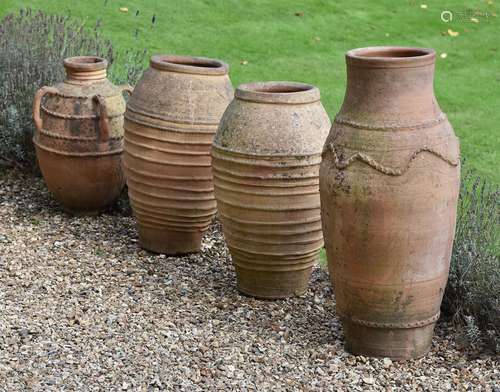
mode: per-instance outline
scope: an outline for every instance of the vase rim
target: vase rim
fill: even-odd
[[[320,92],[318,88],[312,85],[304,83],[283,81],[269,81],[265,82],[257,82],[238,85],[235,93],[235,97],[244,100],[253,102],[266,103],[301,104],[312,103],[320,100]]]
[[[155,55],[151,57],[150,64],[152,67],[160,70],[183,73],[206,75],[224,75],[228,74],[229,68],[228,64],[220,60],[216,59],[183,55]]]
[[[101,57],[95,56],[77,56],[73,57],[70,57],[63,60],[63,64],[66,69],[73,71],[84,72],[89,71],[87,72],[106,70],[108,65],[107,60]]]
[[[395,46],[374,46],[354,49],[350,50],[346,53],[346,61],[348,65],[352,65],[360,67],[375,68],[381,68],[416,67],[428,65],[434,63],[436,54],[435,50],[430,48]]]

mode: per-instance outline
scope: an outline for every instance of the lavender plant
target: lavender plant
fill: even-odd
[[[483,179],[466,167],[463,173],[459,201],[456,231],[449,279],[443,302],[442,310],[458,324],[463,326],[464,336],[467,342],[473,345],[485,344],[495,351],[500,352],[500,289],[499,226],[500,222],[499,205],[500,187]]]
[[[33,96],[37,89],[44,85],[51,85],[64,79],[64,71],[61,60],[66,57],[91,54],[107,58],[110,64],[116,63],[116,57],[110,41],[102,37],[98,25],[92,30],[87,29],[83,24],[69,16],[48,15],[40,11],[36,12],[28,9],[7,16],[0,22],[0,162],[12,165],[23,165],[35,168],[36,164],[34,149],[31,141],[34,129],[31,116]],[[111,67],[110,78],[122,82],[135,83],[143,67],[144,53],[129,53],[124,55],[128,63],[121,67]]]

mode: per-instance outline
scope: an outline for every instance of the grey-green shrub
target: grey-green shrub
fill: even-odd
[[[32,102],[34,94],[38,88],[44,85],[51,85],[64,79],[64,70],[61,61],[66,57],[81,55],[94,55],[106,58],[111,64],[116,63],[115,55],[110,41],[102,37],[97,27],[93,30],[89,30],[80,22],[68,16],[49,15],[42,12],[34,12],[29,9],[7,16],[0,22],[0,162],[11,164],[18,164],[36,168],[36,162],[33,145],[31,141],[34,129],[32,118]],[[121,83],[127,81],[134,83],[142,71],[144,53],[125,53],[123,57],[127,59],[127,64],[120,67],[110,67],[110,78]],[[117,73],[113,68],[119,68]]]
[[[465,166],[463,170],[457,219],[457,224],[449,278],[443,301],[442,310],[458,324],[463,326],[464,336],[470,344],[485,345],[496,351],[500,351],[500,282],[499,229],[500,217],[499,212],[500,190],[498,186],[483,179]]]

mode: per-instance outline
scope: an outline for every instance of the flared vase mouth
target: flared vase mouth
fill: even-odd
[[[379,46],[381,47],[372,47],[360,48],[351,50],[346,53],[346,60],[347,64],[359,67],[374,68],[385,68],[418,67],[435,63],[435,51],[429,48],[405,47]]]
[[[106,79],[108,63],[106,59],[95,56],[78,56],[76,57],[71,57],[64,59],[63,63],[66,70],[67,78],[73,81],[78,81],[82,82]]]
[[[153,68],[166,71],[192,74],[209,75],[224,75],[228,74],[229,68],[228,64],[216,59],[189,56],[171,55],[153,55],[150,61],[150,64]]]
[[[282,81],[271,81],[267,82],[258,82],[239,85],[235,93],[236,98],[247,101],[263,103],[301,104],[312,103],[320,100],[320,92],[318,88],[312,85],[302,83]]]

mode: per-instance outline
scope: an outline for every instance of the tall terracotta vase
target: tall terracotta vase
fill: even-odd
[[[127,105],[125,124],[125,155],[124,162],[130,199],[138,224],[140,245],[150,251],[169,254],[179,254],[200,251],[202,233],[206,231],[216,212],[216,205],[213,189],[210,150],[212,141],[221,117],[234,94],[228,74],[228,66],[221,61],[187,56],[153,56],[148,70],[144,73]]]
[[[236,91],[235,98],[227,109],[221,121],[212,149],[215,192],[224,233],[236,271],[238,288],[241,292],[260,298],[281,298],[303,293],[307,288],[311,269],[323,244],[320,217],[319,194],[319,166],[321,158],[321,149],[330,127],[330,121],[321,103],[319,90],[311,85],[286,82],[270,82],[241,85]]]
[[[52,87],[42,87],[35,95],[33,106],[33,116],[37,130],[33,138],[40,168],[48,188],[67,211],[77,214],[95,214],[114,201],[119,195],[125,183],[121,165],[123,145],[123,114],[125,110],[123,91],[132,92],[131,86],[115,86],[106,77],[107,61],[103,58],[88,56],[65,58],[64,65],[67,75],[65,81]]]
[[[347,349],[353,353],[402,359],[420,357],[429,350],[447,279],[454,234],[459,183],[459,145],[451,126],[437,104],[433,89],[435,52],[430,49],[391,47],[374,47],[352,50],[347,53],[347,89],[344,102],[326,142],[320,172],[320,183],[322,218],[330,274],[335,290],[337,309],[343,323]]]

